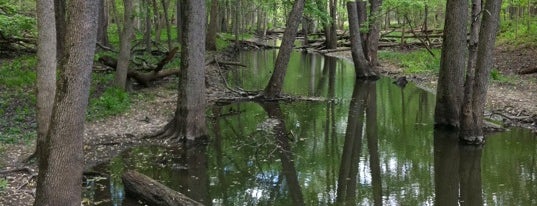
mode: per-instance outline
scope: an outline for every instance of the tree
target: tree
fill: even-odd
[[[370,19],[369,27],[369,31],[367,37],[367,45],[366,43],[368,50],[367,55],[371,65],[375,67],[379,64],[378,59],[378,47],[380,36],[380,15],[378,15],[382,12],[380,11],[380,7],[382,4],[382,0],[369,0],[370,4],[369,21]]]
[[[90,79],[96,42],[97,20],[97,1],[71,0],[67,2],[67,20],[65,38],[65,58],[59,65],[59,77],[51,121],[42,154],[39,160],[39,171],[35,205],[79,205],[81,201],[82,183],[82,175],[84,163],[83,152],[83,139],[85,115],[89,93]]]
[[[123,0],[124,4],[124,24],[122,29],[119,30],[121,31],[120,38],[120,50],[115,76],[115,86],[124,90],[125,90],[126,86],[128,69],[130,61],[131,39],[133,35],[134,29],[134,25],[133,19],[134,17],[132,12],[133,6],[132,0]]]
[[[362,44],[360,33],[360,27],[359,27],[357,6],[356,2],[351,1],[347,3],[348,14],[349,22],[350,38],[351,44],[351,51],[356,73],[357,78],[363,79],[364,78],[378,78],[378,75],[373,71],[372,71],[371,67],[365,57]]]
[[[98,25],[97,38],[97,42],[105,46],[109,46],[108,33],[108,13],[107,13],[105,4],[105,0],[98,0],[99,3],[98,8]]]
[[[337,0],[329,0],[329,7],[331,20],[328,28],[327,49],[336,49],[337,47],[337,39],[338,41],[337,32],[337,23],[336,25],[337,17]]]
[[[155,135],[156,138],[162,138],[177,139],[185,137],[189,141],[206,135],[205,109],[206,105],[205,82],[205,28],[206,19],[205,8],[205,1],[191,0],[185,0],[181,7],[183,9],[182,13],[186,15],[182,24],[181,53],[181,71],[179,74],[179,82],[177,108],[173,119],[166,125],[164,129]]]
[[[38,39],[37,50],[38,64],[36,69],[37,73],[37,128],[38,126],[35,156],[40,157],[43,153],[41,150],[45,143],[53,108],[56,85],[56,68],[57,64],[56,57],[56,29],[54,13],[54,0],[37,0],[37,5]]]
[[[463,90],[463,74],[465,66],[465,59],[467,35],[468,3],[466,0],[448,0],[446,7],[447,12],[445,22],[440,67],[437,90],[435,114],[435,125],[441,127],[459,128],[460,112]]]
[[[216,50],[216,39],[217,27],[218,21],[217,23],[218,17],[217,19],[218,13],[218,0],[212,0],[211,3],[210,15],[210,19],[208,28],[206,45],[207,49],[212,51]]]
[[[280,95],[283,85],[284,80],[293,46],[297,33],[298,27],[302,14],[304,7],[304,0],[295,0],[293,7],[290,13],[288,18],[286,28],[283,37],[280,49],[276,59],[275,65],[274,72],[269,81],[269,82],[264,91],[265,98],[275,98]]]

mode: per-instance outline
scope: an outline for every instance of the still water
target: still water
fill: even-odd
[[[374,82],[366,81],[355,81],[353,65],[347,61],[318,55],[295,52],[292,56],[284,86],[284,92],[289,95],[322,97],[328,100],[312,102],[308,101],[259,103],[250,102],[221,105],[208,109],[210,136],[208,146],[185,151],[172,148],[144,147],[132,148],[102,167],[111,172],[111,178],[87,183],[91,186],[86,197],[95,201],[102,201],[106,205],[134,205],[125,195],[120,176],[127,169],[135,169],[207,205],[537,205],[537,140],[535,135],[525,129],[513,129],[508,132],[489,135],[485,146],[481,148],[459,145],[454,134],[441,133],[433,131],[434,96],[410,83],[404,88],[396,87],[390,79],[384,78]],[[268,83],[276,54],[276,50],[241,52],[239,60],[250,67],[230,69],[227,74],[228,82],[232,85],[248,90],[260,90]]]

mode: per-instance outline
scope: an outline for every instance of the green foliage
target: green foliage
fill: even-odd
[[[389,62],[400,66],[404,69],[404,73],[410,74],[417,73],[432,73],[436,74],[439,72],[440,62],[440,49],[434,49],[433,52],[435,55],[435,57],[431,56],[431,55],[426,49],[414,50],[416,51],[405,52],[383,51],[379,52],[379,57]]]
[[[7,187],[8,185],[8,181],[6,179],[2,178],[0,180],[0,192],[4,191]]]
[[[96,98],[90,100],[87,116],[89,120],[93,120],[100,119],[111,116],[123,113],[127,111],[130,107],[131,100],[128,93],[120,89],[112,87],[108,87],[100,97]]]
[[[37,63],[37,60],[35,56],[22,56],[6,64],[0,66],[0,76],[3,78],[0,78],[0,88],[4,87],[7,89],[20,91],[32,87],[36,80],[36,74],[34,69]]]
[[[24,34],[28,34],[35,37],[36,31],[36,21],[35,17],[29,14],[23,14],[22,5],[16,5],[12,3],[14,2],[9,2],[4,0],[0,0],[0,33],[6,37],[21,36]]]
[[[490,77],[494,82],[508,84],[512,84],[517,81],[516,80],[515,78],[511,76],[507,76],[501,73],[498,69],[495,68],[491,70]]]

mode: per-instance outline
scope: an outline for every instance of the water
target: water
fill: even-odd
[[[408,84],[404,89],[394,85],[390,79],[383,78],[375,82],[355,82],[353,65],[343,60],[295,52],[292,56],[284,88],[285,93],[293,95],[323,97],[329,101],[308,102],[304,101],[259,104],[250,102],[208,108],[210,135],[209,145],[198,150],[182,151],[173,148],[141,147],[131,149],[100,168],[111,171],[111,178],[94,182],[89,198],[96,201],[104,200],[111,205],[136,205],[125,198],[120,177],[123,170],[134,169],[160,181],[170,187],[206,204],[221,205],[462,205],[537,205],[536,170],[537,143],[535,134],[523,129],[517,129],[488,136],[486,146],[480,148],[458,145],[454,134],[435,133],[433,129],[434,96],[412,84]],[[258,90],[264,88],[270,76],[276,54],[274,50],[243,52],[239,59],[250,67],[233,69],[227,75],[230,84],[249,90]],[[99,189],[99,185],[105,185],[104,189]]]

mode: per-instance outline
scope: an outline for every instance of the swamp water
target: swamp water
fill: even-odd
[[[284,90],[286,94],[324,98],[328,101],[306,101],[259,103],[248,102],[208,108],[210,134],[207,147],[183,152],[177,149],[147,146],[128,149],[104,167],[111,174],[110,178],[90,181],[85,197],[102,205],[137,205],[136,201],[126,199],[121,179],[122,171],[134,169],[159,181],[167,186],[207,205],[459,205],[537,205],[537,138],[530,131],[519,129],[489,135],[483,148],[459,145],[452,134],[435,133],[433,129],[434,96],[410,83],[404,89],[392,84],[392,80],[384,78],[374,82],[355,82],[353,65],[347,61],[318,55],[295,52],[292,56],[286,78]],[[232,69],[227,73],[228,83],[249,90],[261,90],[268,82],[276,55],[276,50],[242,52],[239,60],[249,67]]]

